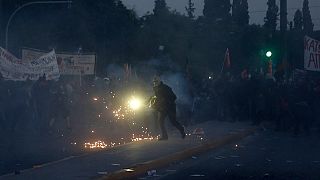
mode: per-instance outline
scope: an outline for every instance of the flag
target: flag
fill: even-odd
[[[230,68],[231,64],[230,55],[229,50],[227,47],[225,54],[224,60],[222,64],[222,66],[220,74],[222,74],[224,70],[225,69],[226,69]]]

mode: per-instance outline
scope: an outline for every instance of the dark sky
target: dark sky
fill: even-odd
[[[249,4],[250,18],[250,23],[262,24],[266,13],[264,12],[255,12],[258,11],[266,11],[267,7],[267,0],[248,0]],[[135,9],[139,16],[143,15],[148,11],[152,11],[154,4],[154,0],[122,0],[124,4],[131,8]],[[316,29],[320,29],[320,0],[309,0],[309,4],[313,21]],[[297,8],[302,9],[303,0],[288,0],[288,20],[291,21],[293,20],[293,15]],[[185,7],[188,1],[189,0],[166,0],[167,4],[172,10],[175,9],[179,12],[185,13]],[[197,15],[202,15],[203,4],[203,0],[194,0]]]

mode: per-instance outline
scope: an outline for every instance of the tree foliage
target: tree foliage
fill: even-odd
[[[311,15],[309,7],[309,2],[308,0],[304,0],[303,3],[302,13],[303,15],[303,25],[304,31],[306,34],[310,34],[313,31],[314,25],[312,21]]]
[[[55,36],[56,45],[58,49],[73,50],[81,46],[84,51],[95,52],[99,54],[98,65],[100,72],[108,62],[107,60],[117,59],[118,61],[122,61],[133,53],[133,37],[139,27],[138,19],[133,11],[126,8],[120,0],[97,0],[93,2],[85,0],[74,0],[71,8],[61,13],[60,18],[65,20],[58,23],[57,27],[52,30],[52,34],[62,29],[65,30]]]
[[[203,14],[205,18],[213,24],[224,25],[230,24],[231,19],[231,15],[230,13],[231,7],[230,0],[204,0],[204,5]]]
[[[297,31],[302,31],[303,25],[303,18],[302,13],[299,9],[297,10],[296,11],[294,15],[294,18],[293,23],[294,21],[294,25],[293,29]]]
[[[194,4],[192,0],[188,0],[188,4],[185,8],[187,12],[187,16],[191,19],[194,19],[195,17],[194,13],[195,9]]]
[[[158,17],[159,16],[164,16],[169,14],[169,10],[167,6],[167,4],[165,0],[155,0],[155,5],[153,11],[154,16]]]
[[[249,24],[249,16],[248,5],[248,1],[246,0],[233,0],[232,9],[232,19],[235,24],[241,27],[246,26]]]
[[[275,32],[276,30],[278,18],[279,14],[278,15],[279,8],[276,3],[276,0],[268,0],[267,4],[268,6],[267,12],[266,13],[266,17],[264,19],[265,23],[264,26],[267,30],[271,32]]]
[[[260,66],[262,58],[261,54],[262,50],[271,47],[278,49],[280,33],[276,30],[279,10],[276,4],[276,0],[268,0],[268,10],[266,14],[264,26],[254,25],[249,25],[248,0],[233,0],[231,17],[230,10],[230,0],[205,0],[203,16],[194,17],[194,0],[188,0],[186,4],[186,16],[169,9],[165,0],[154,0],[154,10],[138,18],[134,11],[126,8],[121,0],[97,0],[93,1],[83,0],[73,0],[71,7],[64,5],[37,5],[25,9],[15,17],[10,28],[10,44],[18,49],[23,46],[46,50],[50,47],[54,47],[59,51],[69,51],[76,52],[80,46],[84,52],[96,52],[98,59],[98,73],[103,73],[107,63],[136,63],[154,58],[163,59],[172,59],[179,67],[184,67],[188,58],[188,65],[199,72],[220,71],[226,48],[230,48],[231,62],[233,69],[238,72],[245,67],[256,68]],[[303,43],[303,35],[302,28],[306,31],[312,32],[313,26],[307,1],[304,0],[304,11],[296,11],[292,25],[293,27],[289,34],[289,52],[288,56],[291,62],[297,64],[303,57],[303,51],[298,51]],[[13,4],[17,1],[8,1],[7,7],[12,7],[10,11],[20,4]],[[160,45],[165,49],[159,49]]]

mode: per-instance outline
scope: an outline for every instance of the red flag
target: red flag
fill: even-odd
[[[229,49],[227,48],[225,55],[224,61],[224,65],[226,68],[230,68],[231,64],[230,57]]]

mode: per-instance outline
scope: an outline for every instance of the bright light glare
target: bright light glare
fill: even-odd
[[[272,56],[272,52],[271,51],[267,51],[266,54],[267,57],[271,57]]]
[[[133,97],[129,100],[128,104],[129,102],[129,107],[133,110],[138,110],[141,106],[141,101],[138,99],[134,97]]]

